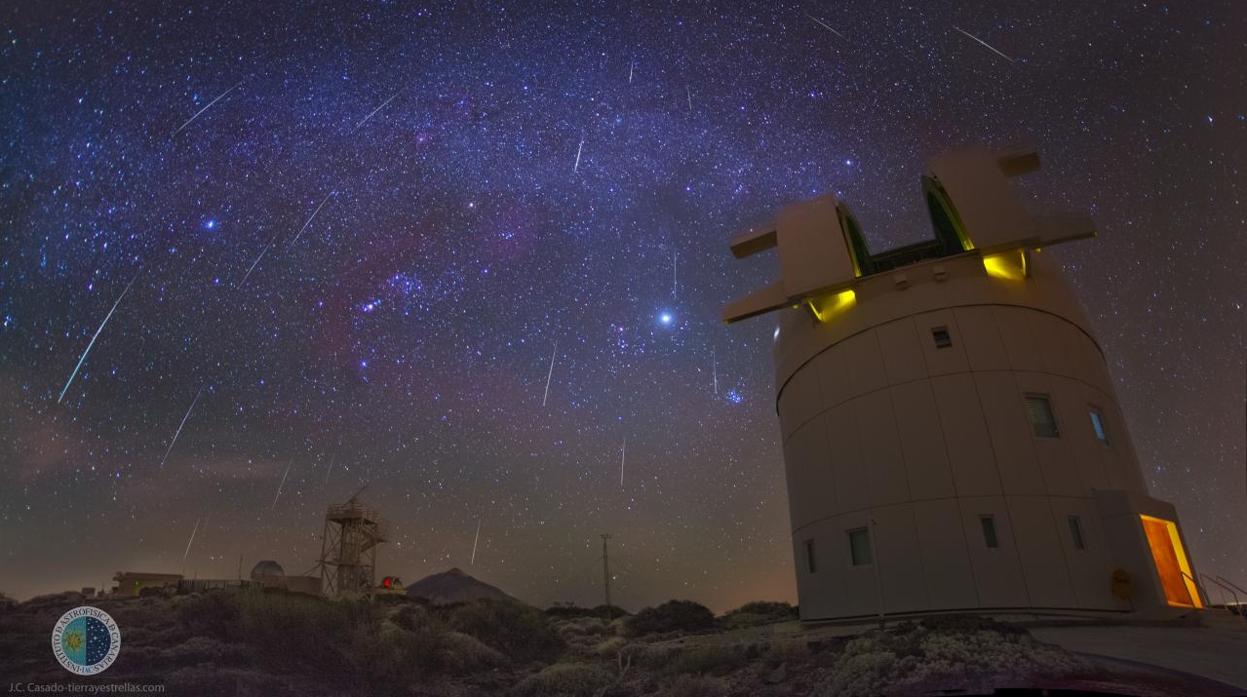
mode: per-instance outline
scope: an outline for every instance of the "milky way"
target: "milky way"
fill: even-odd
[[[359,489],[394,521],[395,536],[380,552],[379,572],[412,579],[458,565],[532,603],[599,601],[599,533],[612,532],[613,598],[631,608],[678,596],[723,609],[747,600],[794,597],[783,469],[773,399],[770,320],[722,326],[720,304],[772,276],[771,261],[732,262],[726,240],[789,202],[832,190],[856,210],[875,251],[929,236],[918,180],[925,158],[956,143],[1035,143],[1046,164],[1022,185],[1038,202],[1091,213],[1101,237],[1054,250],[1083,299],[1106,352],[1152,493],[1177,504],[1197,565],[1247,582],[1243,404],[1247,244],[1242,163],[1247,161],[1247,18],[1241,5],[988,3],[973,11],[942,4],[842,8],[797,4],[422,5],[407,3],[124,3],[14,2],[0,11],[0,590],[19,596],[103,583],[118,569],[179,572],[225,578],[269,558],[296,574],[314,566],[324,508]],[[57,397],[110,307],[134,280],[59,402]]]

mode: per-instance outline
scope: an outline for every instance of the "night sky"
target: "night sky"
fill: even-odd
[[[959,143],[1036,144],[1045,168],[1019,183],[1037,205],[1091,213],[1100,238],[1052,249],[1078,290],[1106,353],[1152,495],[1175,502],[1198,567],[1247,584],[1244,357],[1246,338],[1247,5],[987,2],[974,9],[930,2],[888,7],[811,4],[512,4],[25,2],[0,8],[0,591],[18,596],[105,584],[118,569],[229,578],[268,558],[299,574],[316,562],[324,508],[370,483],[363,497],[393,520],[395,540],[381,549],[378,572],[410,580],[457,565],[529,602],[601,602],[600,532],[610,532],[615,601],[631,609],[679,596],[722,610],[750,600],[795,598],[770,354],[773,318],[723,326],[721,304],[774,276],[774,259],[733,262],[727,240],[790,202],[833,190],[856,210],[874,251],[930,236],[918,182],[926,157]]]

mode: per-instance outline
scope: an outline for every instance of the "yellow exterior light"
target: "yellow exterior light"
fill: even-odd
[[[828,322],[836,316],[856,304],[856,294],[851,288],[839,292],[817,298],[810,299],[806,301],[816,318],[822,322]]]
[[[997,278],[1018,281],[1025,279],[1027,275],[1027,261],[1025,251],[1020,249],[986,255],[982,257],[984,267],[988,275]]]
[[[1140,515],[1142,524],[1164,592],[1166,602],[1171,606],[1190,607],[1199,608],[1203,607],[1193,574],[1174,522],[1145,515]]]

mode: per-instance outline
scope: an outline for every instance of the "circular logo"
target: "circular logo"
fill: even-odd
[[[65,669],[78,675],[94,675],[102,672],[114,662],[120,650],[121,640],[118,625],[108,613],[92,606],[81,606],[64,613],[54,627],[51,638],[51,644],[54,655]]]

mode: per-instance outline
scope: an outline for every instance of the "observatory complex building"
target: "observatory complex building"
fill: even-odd
[[[934,239],[872,255],[849,208],[830,195],[783,208],[773,226],[745,234],[730,245],[737,258],[776,248],[782,272],[778,281],[726,306],[727,322],[778,311],[774,361],[801,618],[805,620],[836,620],[947,611],[1133,612],[1158,616],[1205,606],[1174,506],[1149,496],[1099,342],[1057,264],[1043,251],[1053,245],[1095,236],[1088,218],[1029,214],[1008,181],[1040,166],[1035,151],[967,148],[937,156],[921,181],[935,233]]]

